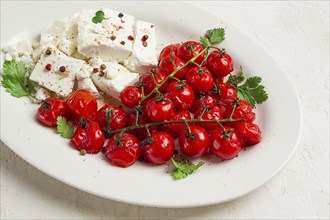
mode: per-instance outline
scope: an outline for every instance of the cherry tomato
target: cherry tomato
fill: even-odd
[[[226,83],[221,83],[217,85],[218,91],[219,89],[219,94],[214,94],[214,96],[219,102],[225,106],[227,106],[231,104],[232,103],[237,100],[237,90],[232,86]]]
[[[140,140],[142,140],[146,138],[147,134],[148,134],[146,129],[144,128],[138,128],[140,129],[131,130],[130,133],[134,134]],[[127,126],[134,126],[136,122],[136,113],[129,113],[127,117]],[[138,123],[140,125],[142,125],[147,124],[153,122],[144,114],[139,114]],[[148,128],[150,132],[152,132],[158,130],[158,126],[152,126]]]
[[[202,52],[203,50],[203,46],[199,43],[195,41],[187,41],[179,46],[177,50],[177,56],[181,58],[183,61],[187,62],[193,58],[196,55]],[[194,62],[201,64],[204,58],[204,54],[202,54],[196,58]]]
[[[48,126],[55,127],[57,126],[57,117],[61,116],[65,117],[68,121],[69,117],[69,113],[68,108],[66,102],[60,99],[52,98],[46,98],[48,99],[44,100],[38,110],[37,115],[37,119],[42,123]]]
[[[164,97],[162,98],[159,99],[161,100],[156,100],[159,98],[153,98],[149,101],[148,102],[146,106],[146,113],[149,119],[155,122],[158,122],[163,121],[167,119],[171,116],[174,111],[174,105],[170,98]]]
[[[197,110],[198,109],[204,106],[214,107],[217,103],[216,99],[210,94],[205,94],[197,93],[199,94],[195,94],[195,98],[192,105],[190,109],[192,112],[196,112]]]
[[[172,56],[170,57],[166,57],[161,60],[159,64],[159,67],[167,77],[169,75],[177,68],[179,68],[186,64],[185,63],[182,59],[176,56]],[[185,67],[178,72],[173,76],[179,79],[183,79],[188,69],[189,68]]]
[[[173,155],[174,153],[175,148],[175,144],[173,138],[168,134],[164,132],[160,132],[156,131],[151,134],[151,142],[145,141],[142,144],[142,154],[146,162],[148,162],[154,164],[162,164],[169,160]]]
[[[255,119],[255,113],[253,112],[251,107],[249,103],[244,100],[239,100],[239,106],[235,109],[233,114],[232,117],[234,119],[246,119],[248,123],[249,122],[252,123]],[[233,109],[233,105],[236,103],[232,103],[232,105],[228,106],[225,111],[224,116],[226,118],[230,117],[230,115]],[[237,122],[226,122],[228,123],[224,123],[229,126],[234,127],[236,126]]]
[[[133,108],[134,106],[138,106],[140,101],[142,97],[142,93],[140,88],[138,88],[135,86],[128,86],[121,92],[120,97],[122,103],[129,108]]]
[[[221,52],[221,53],[217,50],[213,51],[208,55],[206,65],[213,75],[217,77],[224,77],[228,75],[229,73],[233,71],[233,62],[231,57],[227,53]]]
[[[115,135],[111,138],[109,140],[105,149],[105,154],[108,159],[116,166],[121,167],[127,167],[135,163],[139,158],[141,154],[141,144],[139,140],[133,135],[128,133],[123,133],[122,135],[118,134]]]
[[[190,108],[194,99],[194,93],[192,89],[189,85],[184,82],[182,82],[174,81],[169,84],[166,89],[166,94],[167,92],[168,96],[173,102],[176,108],[181,109],[186,109]]]
[[[245,147],[257,144],[257,143],[261,142],[261,131],[258,125],[256,124],[251,123],[247,122],[240,122],[236,125],[235,129],[237,132],[241,140],[242,146]]]
[[[171,124],[164,124],[160,126],[161,130],[169,134],[174,138],[177,138],[182,131],[184,130],[185,126],[185,124],[183,123],[175,123]],[[191,119],[191,116],[188,110],[178,110],[174,112],[167,120],[171,121],[176,120]]]
[[[96,112],[98,108],[97,102],[90,92],[87,90],[80,89],[75,91],[68,96],[67,101],[66,100],[69,110],[73,117],[75,122],[78,122],[82,117],[87,120],[93,118],[93,117]]]
[[[209,145],[209,138],[208,134],[206,130],[199,126],[190,126],[190,133],[189,135],[188,130],[186,130],[180,134],[179,139],[179,145],[182,153],[187,156],[194,157],[198,157],[202,155],[206,152],[207,152]]]
[[[236,131],[235,130],[228,127],[225,127],[225,131],[220,127],[215,130],[211,133],[210,140],[210,148],[211,152],[221,159],[224,160],[232,159],[238,155],[241,149],[241,143],[238,135]]]
[[[163,48],[161,52],[160,51],[159,60],[165,59],[163,58],[167,57],[170,57],[172,53],[172,56],[176,55],[177,50],[180,45],[181,44],[172,44],[170,45],[169,45]]]
[[[108,104],[107,104],[97,111],[95,115],[94,120],[98,122],[103,132],[104,132],[107,136],[110,131],[118,129],[123,128],[126,126],[127,116],[125,112],[121,109],[115,106]]]
[[[222,114],[221,110],[219,106],[215,106],[208,109],[204,110],[202,109],[204,108],[200,108],[195,112],[194,117],[196,119],[200,117],[201,115],[201,118],[207,120],[222,119]],[[196,125],[200,126],[209,131],[213,130],[220,126],[218,123],[214,122],[197,122]]]
[[[193,67],[195,68],[191,68],[186,74],[185,78],[187,82],[192,88],[195,92],[206,92],[212,89],[214,84],[214,79],[211,73],[207,68],[203,67],[202,68],[198,67]]]
[[[140,81],[144,87],[144,94],[147,95],[152,91],[155,87],[156,86],[154,81],[155,80],[158,84],[162,82],[166,79],[166,75],[158,68],[151,70],[141,76]],[[167,83],[167,81],[164,85],[159,88],[159,91],[165,91]],[[152,75],[154,78],[155,79],[153,81]]]
[[[103,146],[105,141],[105,137],[99,125],[96,121],[91,121],[85,126],[87,127],[83,127],[79,125],[78,126],[72,139],[71,138],[71,143],[75,146],[77,150],[84,150],[88,153],[92,153],[93,154],[97,153],[101,150]]]

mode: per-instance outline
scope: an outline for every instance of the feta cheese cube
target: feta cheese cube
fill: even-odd
[[[127,68],[132,71],[140,73],[144,73],[156,67],[158,63],[156,52],[156,41],[155,26],[151,23],[146,22],[142,21],[137,21],[135,25],[135,36],[133,46],[133,50],[130,56],[125,60],[124,65]],[[145,36],[147,36],[147,40],[144,40]]]
[[[134,36],[134,17],[112,10],[106,9],[102,9],[105,19],[100,23],[95,24],[92,20],[97,10],[86,10],[81,13],[78,22],[78,52],[89,58],[94,57],[100,57],[104,60],[109,61],[116,61],[122,64],[127,57],[128,57],[132,50],[132,43],[129,36]]]
[[[106,66],[106,69],[101,74],[97,73],[92,74],[91,78],[96,86],[103,92],[107,95],[112,97],[120,101],[120,94],[123,89],[128,86],[136,83],[139,78],[139,74],[135,73],[131,73],[131,72],[121,65],[115,62],[105,62],[99,59],[93,59],[89,61],[94,68],[99,68],[102,64]]]
[[[74,86],[74,82],[76,74],[80,71],[85,62],[80,60],[69,57],[54,47],[56,46],[52,46],[48,48],[53,52],[49,55],[45,55],[45,51],[41,54],[40,59],[37,63],[33,71],[30,76],[31,80],[36,82],[40,85],[56,93],[61,96],[66,96],[71,93]],[[46,71],[45,67],[48,63],[52,66],[50,71]],[[64,73],[59,70],[61,66],[66,67]]]
[[[40,101],[44,100],[51,97],[50,92],[44,88],[42,87],[40,87],[37,91],[35,95],[35,98]]]
[[[78,89],[85,89],[91,92],[91,93],[94,97],[98,99],[99,98],[101,98],[101,96],[98,91],[93,82],[91,78],[83,78],[85,79],[78,80],[78,86],[77,84]]]
[[[18,62],[20,61],[24,63],[29,68],[33,67],[34,66],[34,62],[32,58],[32,51],[33,53],[32,43],[28,40],[24,40],[4,47],[2,50],[4,53],[5,54],[4,57],[5,60],[14,60]]]

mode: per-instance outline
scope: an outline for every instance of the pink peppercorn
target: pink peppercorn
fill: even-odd
[[[46,64],[45,69],[47,70],[45,71],[50,71],[52,69],[52,65],[50,64]]]
[[[147,40],[149,36],[148,35],[144,35],[141,39],[142,41],[146,41]]]
[[[99,72],[99,69],[97,68],[93,68],[93,73],[95,73]]]

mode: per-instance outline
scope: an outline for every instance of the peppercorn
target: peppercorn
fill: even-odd
[[[52,52],[50,48],[48,48],[45,53],[47,55],[51,55],[52,53]]]
[[[66,69],[65,66],[62,66],[59,68],[60,72],[65,72]]]
[[[45,71],[50,71],[52,67],[52,65],[50,64],[46,64],[45,69],[47,70]]]
[[[118,16],[120,18],[121,18],[125,15],[123,13],[119,13]]]
[[[101,70],[105,70],[107,68],[105,64],[102,64],[100,67]]]

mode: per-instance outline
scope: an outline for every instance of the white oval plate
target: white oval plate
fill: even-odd
[[[172,43],[193,39],[197,40],[208,29],[218,27],[226,27],[226,39],[222,46],[232,55],[236,65],[236,71],[240,64],[248,75],[261,75],[270,99],[265,103],[257,107],[257,121],[263,132],[263,142],[240,153],[239,157],[229,161],[215,163],[207,161],[205,165],[192,175],[185,179],[178,181],[173,180],[168,172],[169,166],[156,166],[146,165],[140,162],[126,169],[118,168],[111,165],[103,158],[102,154],[81,156],[78,152],[69,145],[68,140],[62,138],[52,129],[41,126],[35,119],[36,110],[38,106],[31,104],[27,98],[16,99],[10,96],[1,86],[1,139],[15,152],[25,160],[40,170],[61,181],[84,191],[113,200],[135,204],[158,207],[190,207],[214,204],[232,200],[251,192],[265,183],[281,170],[295,152],[301,129],[301,111],[298,97],[285,73],[268,53],[261,46],[231,23],[224,21],[215,15],[187,3],[170,1],[152,2],[87,2],[83,1],[65,2],[36,1],[23,3],[1,15],[1,48],[17,36],[25,36],[30,39],[35,39],[42,29],[56,19],[63,18],[83,9],[105,7],[128,13],[140,19],[156,23],[159,47]]]

